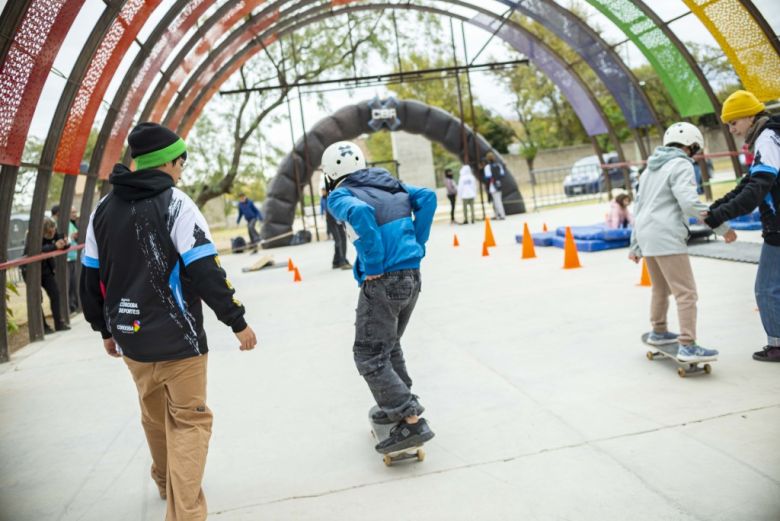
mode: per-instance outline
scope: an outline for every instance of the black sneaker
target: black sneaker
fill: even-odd
[[[44,334],[53,334],[55,331],[48,324],[44,322]]]
[[[59,324],[61,325],[56,325],[55,328],[56,331],[66,331],[71,329],[71,327],[65,324]]]
[[[765,362],[780,362],[780,347],[772,346],[765,346],[762,351],[755,352],[752,357],[755,360]]]
[[[425,419],[420,418],[416,424],[409,424],[403,420],[391,430],[389,437],[375,446],[375,450],[382,454],[387,454],[401,450],[421,445],[433,438],[435,435],[428,425]]]
[[[379,425],[386,425],[391,424],[397,422],[395,420],[391,420],[388,416],[383,410],[379,409],[379,410],[373,413],[370,419],[375,423]],[[422,415],[425,410],[425,408],[418,402],[419,412],[418,410],[417,416]],[[419,399],[417,395],[413,395],[415,399]]]

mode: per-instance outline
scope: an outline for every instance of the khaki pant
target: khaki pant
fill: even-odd
[[[651,323],[654,331],[660,333],[668,331],[667,320],[667,314],[670,294],[674,295],[677,307],[680,330],[679,343],[687,345],[694,343],[696,338],[697,302],[698,297],[694,278],[688,254],[677,254],[664,256],[646,257],[647,267],[652,282]]]
[[[142,421],[153,461],[152,476],[162,494],[167,495],[167,508],[166,521],[205,520],[207,516],[207,505],[201,486],[207,455],[213,416],[206,404],[206,382],[207,354],[180,360],[150,363],[140,363],[124,357],[137,387],[142,416]]]

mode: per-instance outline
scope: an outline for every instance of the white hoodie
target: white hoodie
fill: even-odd
[[[472,173],[470,165],[463,165],[460,170],[457,192],[460,199],[475,199],[477,192],[477,183],[476,179]]]

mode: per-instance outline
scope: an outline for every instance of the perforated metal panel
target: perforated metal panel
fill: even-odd
[[[655,116],[641,88],[609,47],[579,19],[551,2],[542,0],[524,0],[520,2],[501,0],[505,4],[514,8],[519,12],[533,19],[548,29],[578,52],[596,73],[613,96],[625,117],[629,127],[635,128],[657,124]]]
[[[54,165],[55,171],[74,175],[78,174],[80,165],[95,116],[108,86],[124,55],[148,17],[159,4],[161,0],[128,0],[119,15],[105,35],[93,57],[83,79],[70,110],[60,139]]]
[[[653,67],[669,93],[680,115],[684,117],[712,113],[714,109],[708,96],[695,73],[688,64],[684,57],[667,35],[630,0],[587,0],[595,7],[616,24],[639,49]]]
[[[184,99],[178,99],[164,120],[170,128],[178,128],[188,108],[192,106],[196,98],[204,89],[228,60],[236,54],[246,43],[260,35],[264,30],[279,19],[279,12],[275,11],[272,15],[257,19],[252,25],[243,30],[230,42],[225,41],[216,52],[209,55],[203,67],[199,67],[191,81],[187,84],[183,90],[186,94]]]
[[[190,0],[187,4],[156,43],[133,80],[127,95],[122,103],[111,130],[106,147],[102,154],[101,164],[98,172],[107,173],[114,163],[118,162],[137,109],[143,99],[144,95],[170,53],[175,48],[179,41],[196,22],[201,15],[213,4],[215,0]]]
[[[165,112],[179,89],[184,83],[190,74],[212,49],[214,44],[233,28],[236,23],[246,16],[250,15],[253,9],[265,0],[242,0],[234,5],[224,16],[220,21],[210,28],[191,52],[174,72],[162,93],[156,101],[149,118],[153,121],[161,121]]]
[[[746,89],[754,93],[760,100],[765,101],[780,97],[780,56],[759,25],[742,3],[737,0],[684,0],[685,3],[707,28],[719,44],[740,78]]]
[[[515,26],[505,25],[498,31],[497,36],[504,40],[519,52],[523,53],[536,66],[556,85],[575,111],[588,135],[593,136],[607,133],[607,127],[601,112],[578,79],[574,75],[564,62],[557,57],[546,45],[529,33]],[[500,22],[481,13],[468,21],[474,25],[492,32],[496,30]]]
[[[35,0],[30,5],[17,29],[5,60],[0,69],[0,163],[19,166],[30,125],[42,90],[56,55],[84,0]]]

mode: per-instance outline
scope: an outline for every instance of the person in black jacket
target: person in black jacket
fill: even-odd
[[[734,136],[743,138],[755,156],[748,172],[734,189],[712,204],[709,211],[704,213],[705,223],[713,228],[730,219],[750,213],[758,207],[762,224],[763,243],[755,284],[755,294],[763,326],[767,335],[767,345],[760,351],[754,353],[753,358],[759,361],[780,362],[780,213],[780,183],[777,178],[780,167],[780,117],[772,117],[765,110],[765,106],[750,91],[738,90],[730,95],[723,104],[721,118]]]
[[[49,334],[55,331],[65,331],[71,328],[63,322],[60,310],[60,292],[56,281],[55,270],[55,263],[54,258],[48,258],[41,261],[41,286],[44,290],[49,298],[54,324],[54,329],[46,322],[44,312],[44,333]],[[46,218],[43,223],[43,232],[41,253],[45,253],[69,248],[67,242],[61,235],[57,234],[56,224],[54,220]],[[28,255],[27,243],[24,250],[24,254]],[[23,270],[23,275],[26,280],[26,270]]]
[[[162,498],[167,498],[167,519],[206,519],[207,507],[201,487],[212,423],[212,413],[206,405],[206,366],[208,347],[203,325],[202,300],[213,309],[219,320],[231,327],[239,341],[241,350],[253,350],[257,341],[253,331],[244,320],[244,307],[234,296],[235,292],[220,264],[206,221],[192,200],[174,186],[179,179],[186,160],[186,144],[174,132],[156,123],[141,123],[130,132],[128,144],[137,169],[133,171],[117,163],[109,179],[114,189],[101,200],[90,218],[86,236],[80,292],[84,314],[93,329],[101,333],[106,352],[111,356],[124,358],[137,387],[142,414],[142,421],[153,460],[151,473]]]

